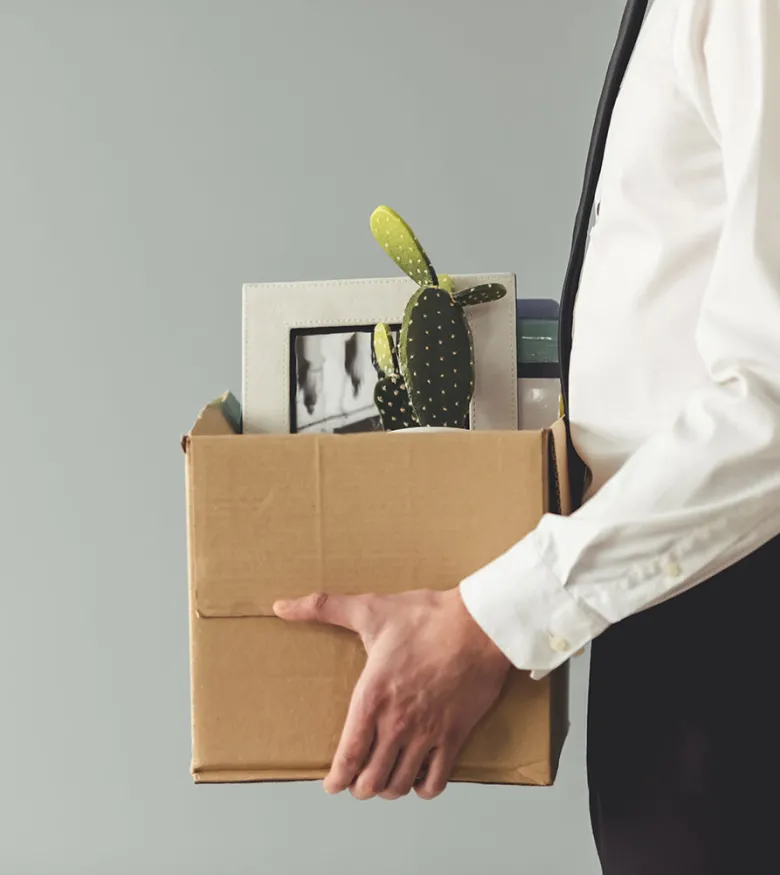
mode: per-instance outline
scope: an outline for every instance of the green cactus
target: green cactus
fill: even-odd
[[[376,366],[380,377],[399,373],[395,353],[390,327],[385,323],[380,323],[375,326],[373,334],[373,347]]]
[[[379,414],[382,426],[385,431],[391,431],[419,426],[402,376],[395,374],[380,378],[376,384],[374,392],[374,402]]]
[[[453,279],[448,275],[440,275],[439,278],[439,287],[443,289],[452,295],[454,292]]]
[[[415,293],[407,304],[402,325],[399,344],[399,363],[416,417],[421,425],[465,428],[474,385],[472,336],[461,307],[455,303],[451,295],[440,288],[422,288]]]
[[[418,425],[404,379],[398,372],[397,358],[389,326],[381,322],[375,328],[373,338],[374,357],[379,375],[379,379],[374,390],[374,401],[384,430],[391,431],[412,427]]]
[[[506,295],[506,289],[503,285],[495,283],[483,284],[458,292],[453,293],[453,300],[462,306],[468,306],[491,302],[499,300]]]
[[[431,263],[411,229],[400,216],[388,207],[380,206],[371,214],[370,225],[374,236],[400,268],[420,286],[438,286],[438,279]]]
[[[499,284],[484,284],[458,292],[454,291],[452,279],[446,275],[437,276],[432,264],[412,230],[400,216],[388,207],[380,205],[372,215],[370,225],[375,238],[404,272],[420,286],[410,299],[405,310],[399,341],[398,357],[400,370],[416,420],[420,425],[466,428],[474,385],[474,363],[472,335],[463,307],[498,300],[506,295],[506,288]]]

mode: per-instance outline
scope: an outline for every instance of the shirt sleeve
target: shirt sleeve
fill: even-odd
[[[461,583],[462,598],[473,617],[516,666],[541,679],[612,624],[695,586],[752,552],[780,532],[780,0],[690,0],[678,20],[676,60],[681,81],[721,149],[726,199],[723,227],[697,327],[696,342],[709,378],[690,398],[672,424],[651,436],[589,501],[568,518],[547,514],[527,538]]]

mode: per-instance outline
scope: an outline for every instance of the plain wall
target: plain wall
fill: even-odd
[[[445,272],[516,271],[521,296],[558,297],[591,123],[622,6],[621,0],[276,0],[171,1],[0,0],[0,379],[2,386],[0,489],[0,709],[0,871],[12,875],[170,875],[427,872],[550,875],[597,873],[588,820],[584,760],[586,658],[573,664],[572,727],[558,784],[551,790],[452,786],[437,802],[357,803],[348,796],[328,799],[318,785],[193,787],[189,774],[189,719],[183,463],[178,444],[201,404],[227,388],[240,391],[240,290],[242,282],[391,275],[394,270],[367,230],[369,214],[378,203],[390,203],[412,222],[435,261]]]

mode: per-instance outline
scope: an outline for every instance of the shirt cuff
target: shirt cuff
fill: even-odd
[[[531,534],[507,552],[460,583],[460,593],[467,609],[477,623],[518,669],[530,671],[533,679],[541,679],[565,662],[608,627],[608,622],[577,601],[543,562]]]

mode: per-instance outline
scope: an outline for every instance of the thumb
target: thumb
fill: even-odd
[[[287,621],[296,622],[314,622],[338,626],[360,633],[361,619],[364,614],[362,600],[357,596],[331,595],[324,593],[314,593],[302,598],[291,600],[281,600],[274,603],[273,608],[275,615]]]

